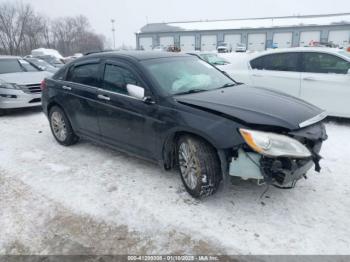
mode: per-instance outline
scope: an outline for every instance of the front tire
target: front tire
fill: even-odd
[[[63,110],[59,107],[57,106],[53,106],[50,111],[49,116],[49,120],[52,133],[58,143],[65,146],[69,146],[74,144],[78,142],[79,138],[74,132],[71,126],[70,122],[67,117]]]
[[[220,161],[216,151],[210,144],[203,140],[193,136],[186,135],[179,138],[177,145],[177,161],[182,181],[188,193],[192,195],[193,197],[198,198],[212,195],[217,191],[222,177]]]

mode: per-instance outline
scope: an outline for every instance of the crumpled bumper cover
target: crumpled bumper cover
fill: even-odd
[[[290,157],[279,157],[273,158],[260,155],[254,152],[250,152],[245,149],[240,149],[237,153],[237,157],[233,158],[230,166],[229,173],[232,176],[237,176],[243,179],[255,179],[263,181],[268,184],[272,184],[282,188],[291,187],[301,178],[306,177],[306,173],[314,166],[316,171],[320,172],[321,169],[320,164],[321,156],[319,155],[323,141],[327,140],[327,135],[325,127],[323,123],[317,123],[317,124],[295,131],[289,133],[290,136],[299,141],[307,147],[312,154],[312,157],[302,159],[298,159]]]

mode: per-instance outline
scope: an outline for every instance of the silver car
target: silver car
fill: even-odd
[[[43,79],[52,75],[52,73],[41,71],[20,57],[8,56],[0,56],[0,114],[4,114],[5,109],[41,106],[41,93],[40,84]]]

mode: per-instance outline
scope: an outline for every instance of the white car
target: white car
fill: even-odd
[[[0,56],[0,115],[4,114],[6,109],[41,106],[41,91],[40,84],[43,79],[52,75],[53,74],[46,71],[41,71],[20,57],[8,56]]]
[[[344,50],[329,48],[307,48],[279,49],[266,51],[251,55],[247,55],[245,61],[238,63],[233,63],[230,72],[226,71],[232,77],[239,82],[258,87],[266,88],[289,94],[307,101],[327,111],[328,115],[333,116],[350,118],[350,53]]]
[[[235,50],[235,52],[246,52],[247,50],[247,49],[246,45],[241,43],[242,44],[237,44]]]
[[[227,43],[222,43],[218,45],[217,50],[218,53],[228,53],[230,52],[229,47]]]

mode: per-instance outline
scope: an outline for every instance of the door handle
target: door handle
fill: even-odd
[[[65,85],[61,87],[65,90],[72,90],[72,88],[68,86],[65,86]]]
[[[316,79],[312,77],[306,77],[304,78],[303,79],[303,80],[308,81],[316,81]]]
[[[100,94],[97,96],[97,97],[102,100],[110,101],[110,97]]]
[[[258,77],[264,77],[262,75],[258,74],[254,74],[251,76]]]

